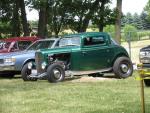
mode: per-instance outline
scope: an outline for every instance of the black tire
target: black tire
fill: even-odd
[[[132,75],[133,71],[133,66],[131,60],[127,57],[119,57],[119,59],[118,57],[114,63],[113,68],[114,75],[115,74],[118,78],[126,78]]]
[[[145,86],[150,87],[150,79],[144,79]]]
[[[47,73],[48,81],[52,83],[55,83],[63,81],[65,77],[65,72],[63,68],[60,64],[54,63],[55,64],[51,64],[47,69]],[[54,72],[55,71],[60,75],[57,75],[57,78]]]
[[[31,75],[31,71],[32,70],[28,69],[28,63],[26,63],[23,67],[21,71],[22,79],[25,81],[37,81],[37,78],[29,78],[30,73]]]

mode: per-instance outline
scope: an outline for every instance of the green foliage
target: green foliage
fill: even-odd
[[[150,29],[150,20],[148,20],[148,16],[146,12],[144,11],[139,15],[136,13],[132,15],[131,13],[127,13],[127,14],[123,16],[122,21],[121,19],[122,27],[123,27],[127,24],[129,24],[135,27],[139,30],[145,30]]]
[[[0,22],[0,38],[10,37],[12,29],[11,24],[10,26],[10,22]]]
[[[124,38],[128,41],[129,40],[133,41],[138,40],[137,30],[136,27],[135,27],[131,25],[125,25],[125,27],[123,29],[124,34]]]
[[[138,34],[139,40],[148,39],[149,39],[150,35],[150,31],[140,31],[142,32],[138,32]]]
[[[104,32],[108,32],[111,36],[113,38],[115,38],[115,26],[113,25],[106,25],[104,28]]]

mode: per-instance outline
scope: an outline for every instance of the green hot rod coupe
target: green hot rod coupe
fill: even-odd
[[[36,52],[35,55],[35,63],[33,62],[28,63],[27,65],[23,67],[22,72],[22,77],[24,81],[32,80],[36,80],[40,78],[45,77],[47,78],[49,82],[58,82],[63,81],[66,76],[79,75],[94,75],[99,73],[112,72],[119,78],[126,78],[132,75],[133,71],[133,66],[128,54],[126,50],[115,42],[107,33],[101,32],[89,32],[87,33],[82,33],[76,34],[66,35],[59,39],[57,46],[55,48],[45,49]]]

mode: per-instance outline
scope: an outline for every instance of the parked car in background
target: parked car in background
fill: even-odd
[[[33,37],[17,37],[4,39],[0,40],[0,53],[7,53],[19,51],[25,50],[31,43],[35,41],[40,39],[40,38],[32,36]]]
[[[35,60],[35,51],[40,49],[53,48],[54,48],[57,43],[57,41],[60,39],[41,39],[43,40],[38,40],[29,46],[26,50],[17,52],[9,53],[4,54],[6,55],[0,55],[0,75],[3,76],[12,77],[16,74],[20,74],[22,69],[22,67],[23,67],[27,64],[32,61],[33,63]]]
[[[119,78],[126,78],[132,75],[133,70],[133,66],[128,54],[126,50],[121,46],[116,43],[107,33],[98,32],[94,32],[92,33],[83,33],[77,34],[67,35],[61,38],[59,42],[59,47],[57,48],[44,49],[35,53],[35,62],[31,62],[25,65],[24,66],[21,73],[24,81],[30,80],[34,78],[37,79],[42,77],[47,76],[49,82],[59,82],[64,80],[65,76],[82,75],[86,74],[90,75],[94,75],[98,73],[111,72],[112,72]]]
[[[140,49],[140,53],[139,53],[139,61],[140,61],[140,63],[142,63],[142,66],[144,69],[146,69],[147,71],[150,71],[150,45],[149,46],[147,46]],[[150,86],[150,79],[144,79],[144,82],[146,86]],[[147,70],[148,69],[148,70]]]

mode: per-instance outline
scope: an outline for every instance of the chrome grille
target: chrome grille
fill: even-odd
[[[4,60],[2,59],[0,59],[0,64],[4,64]]]
[[[38,73],[43,73],[44,70],[41,69],[41,65],[43,61],[42,53],[40,52],[36,52],[35,54],[35,58],[36,68]]]

